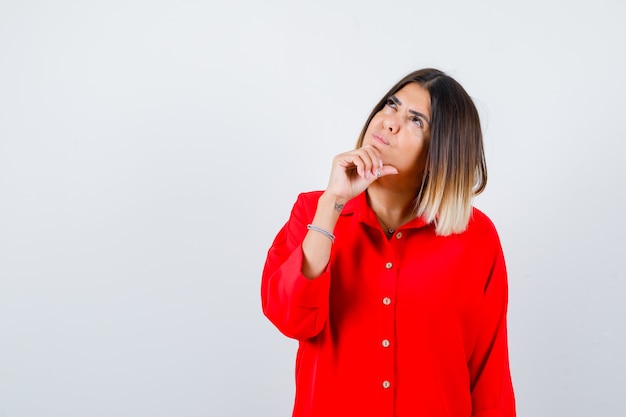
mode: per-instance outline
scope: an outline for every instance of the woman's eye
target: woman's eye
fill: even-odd
[[[423,128],[423,122],[419,117],[415,116],[410,120],[413,122],[418,126],[421,128]]]
[[[395,102],[390,98],[388,98],[386,102],[386,105],[394,109],[396,109],[397,106]]]

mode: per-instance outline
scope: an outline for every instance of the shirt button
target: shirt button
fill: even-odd
[[[391,385],[389,381],[386,380],[382,382],[382,386],[384,389],[388,389],[390,386]]]
[[[402,232],[397,232],[396,235],[396,239],[401,239],[402,237]]]
[[[385,297],[382,299],[382,303],[387,306],[391,304],[391,299],[389,297]]]
[[[387,270],[388,269],[391,269],[393,265],[391,262],[387,262],[385,266]]]
[[[382,341],[382,346],[386,348],[390,346],[390,341],[386,339],[385,339],[383,340]]]

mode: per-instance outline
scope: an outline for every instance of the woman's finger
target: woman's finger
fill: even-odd
[[[380,159],[380,155],[379,151],[374,148],[370,146],[366,146],[359,149],[359,150],[364,156],[363,158],[368,160],[370,162],[367,166],[367,168],[371,173],[372,175],[376,176],[376,170],[382,168],[382,160]]]

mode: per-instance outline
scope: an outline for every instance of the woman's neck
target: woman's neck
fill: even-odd
[[[380,184],[372,183],[367,190],[367,195],[370,206],[377,216],[382,227],[391,231],[389,235],[399,227],[411,220],[415,217],[415,194],[410,192],[392,189],[385,187]]]

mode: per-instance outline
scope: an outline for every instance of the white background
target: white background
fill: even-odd
[[[324,188],[333,155],[351,148],[370,109],[393,83],[410,71],[427,66],[439,67],[457,79],[475,99],[483,120],[490,184],[475,204],[490,215],[499,230],[509,267],[511,364],[520,417],[626,416],[625,252],[624,189],[626,3],[618,0],[505,2],[501,1],[202,1],[44,1],[0,0],[0,417],[171,416],[290,416],[296,343],[282,336],[262,315],[259,296],[260,276],[266,252],[300,191]]]

